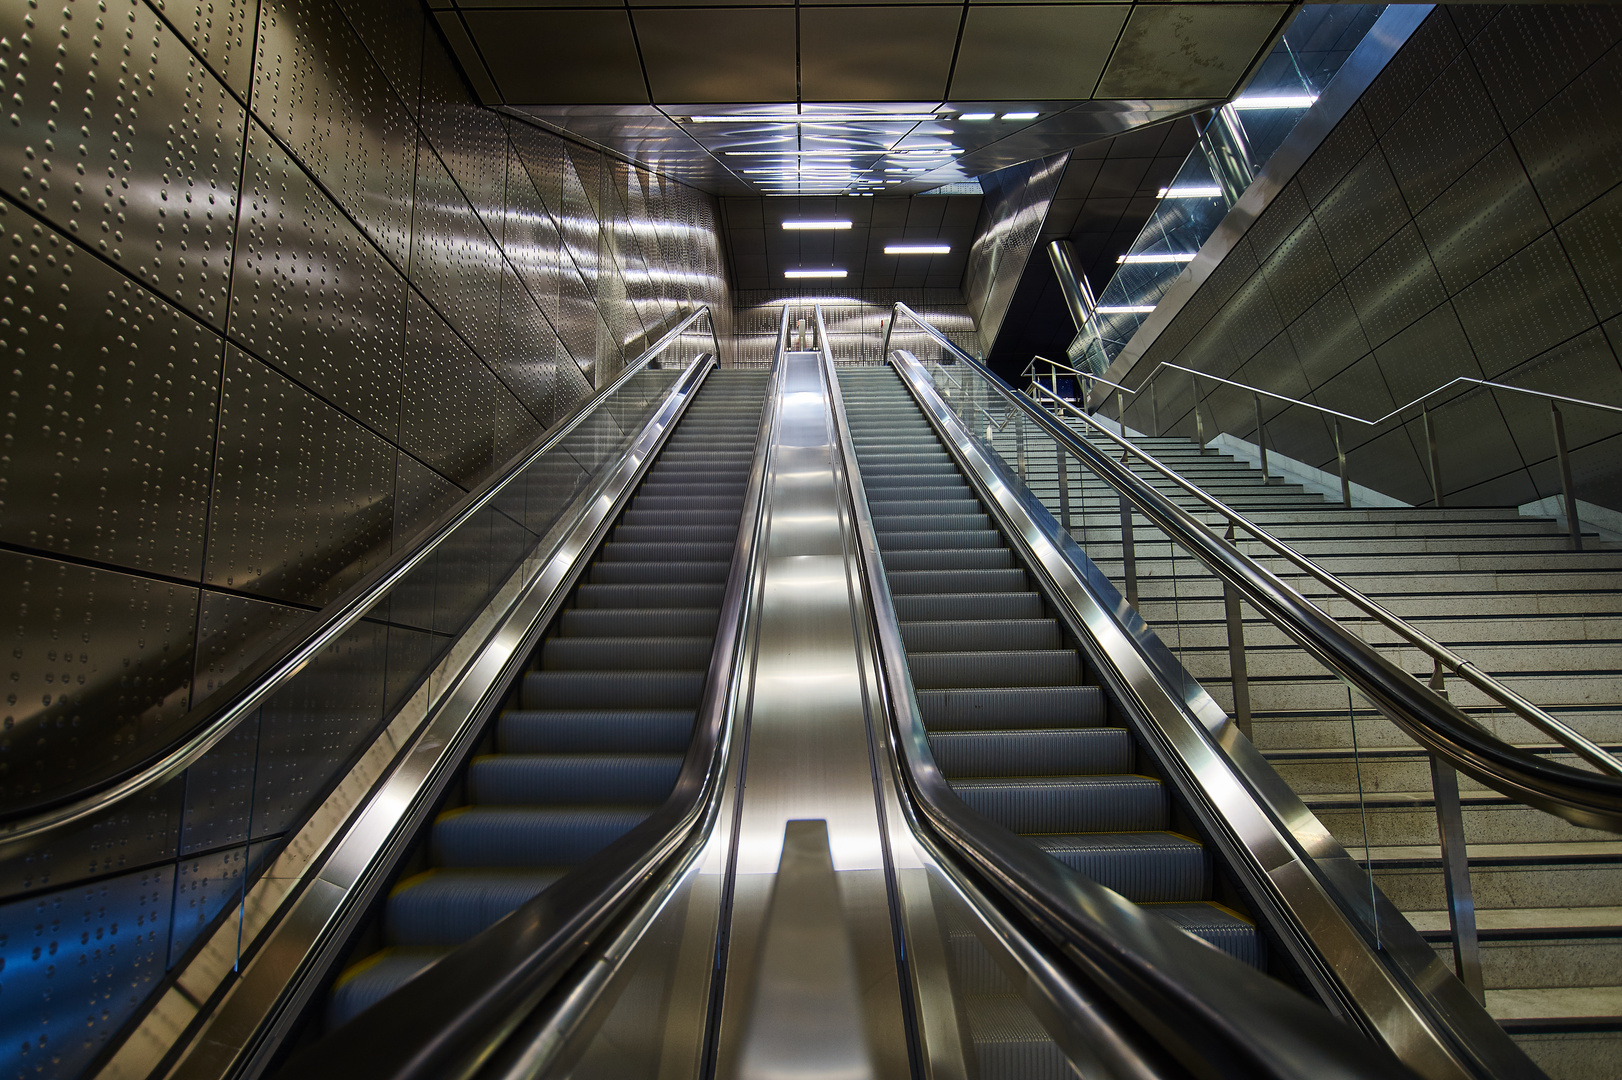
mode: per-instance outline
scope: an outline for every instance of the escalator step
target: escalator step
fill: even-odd
[[[929,743],[935,760],[947,778],[1035,776],[1127,773],[1134,767],[1135,747],[1127,730],[1120,728],[1078,728],[980,732],[940,732],[929,735]]]
[[[1042,650],[966,651],[917,653],[909,655],[908,664],[918,690],[965,688],[1058,686],[1078,685],[1082,680],[1083,670],[1079,655],[1073,649],[1048,649]]]
[[[452,947],[470,939],[563,877],[565,869],[481,870],[453,870],[438,868],[410,877],[395,888],[386,902],[385,932],[390,941],[403,946]]]
[[[702,671],[708,668],[714,641],[711,637],[570,637],[552,637],[542,649],[542,669],[548,671],[591,671],[604,672],[630,670]]]
[[[1084,875],[1135,902],[1143,903],[1185,900],[1210,895],[1210,865],[1205,847],[1196,840],[1171,832],[1134,832],[1035,836],[1030,838],[1038,847]]]
[[[700,635],[713,640],[720,611],[712,608],[622,609],[574,608],[565,612],[559,621],[559,633],[567,637],[608,637],[661,636],[684,637]]]
[[[574,709],[599,708],[611,710],[697,708],[701,696],[705,671],[647,671],[617,672],[531,671],[524,676],[520,701],[524,709]]]
[[[595,562],[589,572],[589,581],[593,584],[654,584],[677,580],[687,583],[724,583],[730,569],[730,561],[702,562],[645,562]]]
[[[1236,913],[1213,903],[1155,904],[1147,909],[1171,921],[1182,929],[1253,966],[1261,968],[1263,961],[1261,937],[1255,925]]]
[[[932,530],[928,531],[878,531],[878,541],[888,567],[890,553],[914,550],[927,550],[940,546],[943,536],[941,531]],[[950,534],[951,545],[954,549],[977,548],[1002,548],[1004,542],[1000,533],[990,528],[976,530],[954,529]]]
[[[1152,777],[1132,775],[1072,777],[1066,776],[1011,779],[963,779],[953,783],[953,788],[969,806],[1017,833],[1070,833],[1165,830],[1169,821],[1169,800],[1163,785]]]
[[[1005,547],[956,547],[949,542],[952,538],[943,537],[943,543],[935,549],[915,550],[892,550],[883,552],[883,563],[897,572],[927,570],[947,570],[1010,569],[1016,566],[1014,553]]]
[[[695,714],[692,710],[673,709],[631,711],[575,710],[507,710],[498,719],[498,743],[502,751],[514,753],[601,753],[634,751],[660,753],[677,753],[683,751],[690,741]]]
[[[413,948],[391,947],[374,954],[343,973],[330,992],[325,1017],[326,1027],[330,1030],[347,1022],[409,981],[450,951],[446,948]]]
[[[603,545],[598,558],[607,562],[651,562],[663,560],[670,562],[730,562],[735,542],[674,542],[642,543],[628,542],[617,537]]]
[[[665,583],[583,584],[576,590],[575,603],[579,608],[620,610],[638,608],[661,609],[693,607],[719,608],[725,589],[724,579],[693,584],[689,583],[671,584]]]
[[[1032,650],[1057,649],[1064,644],[1057,620],[1036,618],[1018,620],[979,618],[955,620],[903,621],[900,628],[903,640],[909,653],[940,652],[971,649],[979,650],[1002,649]]]
[[[926,727],[932,732],[953,731],[1032,729],[1099,726],[1106,722],[1107,708],[1102,689],[1092,686],[1064,686],[1060,687],[1022,687],[919,691],[917,697]]]
[[[643,822],[654,809],[653,805],[629,807],[462,807],[448,811],[435,820],[431,833],[431,854],[437,865],[456,868],[500,867],[525,868],[575,865]]]
[[[1046,612],[1041,595],[1034,592],[899,594],[893,597],[894,606],[898,617],[903,623],[925,621],[1021,620],[1041,618]]]
[[[470,799],[482,806],[516,806],[565,803],[583,805],[658,803],[669,797],[682,763],[682,754],[526,754],[509,752],[475,757],[468,770]]]
[[[891,591],[895,594],[954,592],[981,592],[988,593],[1025,592],[1029,587],[1024,570],[1018,568],[960,571],[900,571],[888,574]]]

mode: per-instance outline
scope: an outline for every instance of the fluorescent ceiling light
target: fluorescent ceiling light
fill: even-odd
[[[1195,253],[1148,253],[1144,254],[1129,254],[1118,257],[1117,263],[1186,263],[1192,261],[1195,257]]]
[[[796,124],[911,121],[918,122],[938,119],[935,112],[915,114],[891,113],[859,114],[751,114],[724,116],[690,116],[685,119],[691,123],[792,123]]]
[[[1316,95],[1277,95],[1269,96],[1259,95],[1254,97],[1243,97],[1233,100],[1230,104],[1236,110],[1283,109],[1292,108],[1308,108],[1317,100]]]
[[[995,113],[962,113],[956,119],[967,121],[982,121],[994,119]]]
[[[1094,310],[1099,314],[1146,314],[1155,311],[1154,305],[1125,305],[1121,306],[1107,305],[1100,305]]]
[[[943,244],[899,244],[885,246],[884,253],[890,255],[922,255],[949,254],[951,249],[949,245]]]
[[[785,220],[782,224],[783,229],[788,230],[849,230],[852,226],[852,222],[848,220]]]
[[[881,149],[862,150],[850,149],[823,149],[796,151],[786,150],[764,151],[726,151],[724,156],[770,156],[793,157],[841,157],[848,158],[852,156],[878,156],[885,152]]]
[[[785,270],[785,277],[791,279],[820,278],[844,278],[848,275],[845,269],[823,269],[821,270]]]
[[[1216,186],[1183,186],[1179,187],[1161,188],[1158,193],[1158,198],[1200,198],[1217,197],[1223,194],[1221,188]]]
[[[1037,118],[1040,113],[1034,112],[1010,112],[1003,114],[1002,118],[1006,120],[1028,120]]]

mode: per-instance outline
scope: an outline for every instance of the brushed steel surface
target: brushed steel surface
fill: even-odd
[[[151,0],[151,5],[178,35],[240,99],[249,95],[260,0]]]
[[[12,360],[0,378],[8,403],[0,431],[6,445],[0,461],[0,540],[20,547],[195,580],[201,568],[224,345],[216,333],[76,245],[69,238],[0,201],[0,240],[16,261],[0,286],[0,341]]]
[[[419,143],[410,270],[410,281],[481,356],[493,352],[499,311],[501,259],[498,247],[425,137]]]
[[[10,127],[0,146],[0,190],[176,303],[218,328],[224,325],[245,111],[171,29],[141,0],[71,0],[45,9],[9,3],[0,17],[8,64],[20,69],[8,75]]]
[[[869,749],[869,701],[864,692],[864,668],[853,624],[853,592],[835,459],[837,450],[819,353],[784,353],[771,469],[766,482],[765,566],[747,720],[749,733],[738,822],[735,887],[720,1025],[717,1071],[728,1075],[737,1065],[767,907],[787,821],[811,818],[826,820],[833,866],[856,946],[865,1012],[879,1076],[907,1076],[905,1042],[900,1037],[901,1000],[895,972],[879,808]]]

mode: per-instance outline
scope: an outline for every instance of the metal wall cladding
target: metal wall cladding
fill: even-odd
[[[255,115],[398,268],[405,268],[409,254],[417,132],[408,113],[337,7],[328,0],[263,0],[252,103]]]
[[[982,179],[986,194],[964,277],[964,295],[979,331],[981,351],[989,354],[1030,255],[1068,159],[1066,152],[1034,162],[1009,167]]]
[[[14,584],[0,759],[0,803],[14,808],[52,783],[58,793],[144,761],[179,734],[182,718],[325,602],[416,538],[485,475],[585,401],[646,327],[645,307],[672,318],[679,303],[728,304],[710,198],[477,106],[420,6],[377,0],[66,0],[52,7],[11,4],[0,13],[0,63],[14,116],[0,144],[0,341],[11,361],[0,373],[10,403],[0,427],[0,571]],[[0,1061],[37,1075],[73,1075],[198,935],[225,916],[246,875],[308,813],[432,661],[452,630],[588,477],[576,459],[563,455],[472,523],[453,551],[240,725],[184,775],[99,813],[0,865],[0,936],[7,995],[31,1004],[0,1011]],[[117,923],[118,958],[104,948]]]
[[[234,348],[229,349],[205,582],[221,587],[266,597],[317,604],[329,601],[383,558],[389,549],[396,449],[314,395]]]
[[[1622,86],[1622,16],[1610,8],[1503,8],[1491,13],[1437,9],[1251,228],[1246,238],[1266,256],[1260,271],[1235,275],[1220,266],[1146,351],[1143,373],[1165,360],[1217,374],[1233,370],[1280,394],[1308,393],[1318,405],[1375,418],[1466,375],[1607,403],[1622,401],[1621,337],[1601,325],[1622,311],[1622,122],[1611,105]],[[1558,491],[1547,403],[1516,394],[1457,390],[1435,400],[1444,496],[1466,502],[1525,503]],[[1346,426],[1354,480],[1407,501],[1429,502],[1429,479],[1417,453],[1416,408],[1376,430]],[[1573,406],[1564,410],[1571,447],[1586,456],[1582,498],[1622,508],[1622,460],[1607,448],[1622,432],[1613,414]],[[1313,426],[1288,415],[1267,433],[1277,451],[1332,470],[1333,453]],[[1162,402],[1161,428],[1191,428],[1191,401]],[[1281,339],[1257,319],[1260,285],[1289,329]],[[1287,347],[1295,363],[1254,361]],[[1234,432],[1255,427],[1234,411]]]
[[[0,247],[8,255],[10,271],[0,283],[0,348],[12,359],[0,377],[9,403],[0,430],[6,449],[0,456],[0,539],[23,547],[186,578],[197,577],[204,540],[223,344],[217,333],[35,218],[0,202]]]
[[[26,805],[57,794],[63,776],[76,776],[76,787],[106,780],[127,770],[154,746],[174,741],[189,701],[198,589],[191,586],[0,550],[0,564],[12,598],[5,606],[8,667],[0,738],[0,795],[9,805]]]
[[[12,93],[12,124],[0,146],[1,191],[185,308],[217,326],[223,325],[230,270],[232,231],[244,117],[243,107],[142,0],[70,0],[42,11],[20,3],[7,5],[0,21],[6,45],[0,55],[15,72],[5,80]]]
[[[392,433],[398,424],[400,341],[407,289],[403,277],[264,129],[254,122],[248,140],[229,337],[377,432]]]

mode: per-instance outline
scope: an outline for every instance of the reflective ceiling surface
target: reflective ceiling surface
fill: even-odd
[[[485,101],[718,194],[914,194],[1178,116],[1234,95],[1297,6],[1286,3],[903,4],[897,5],[759,3],[699,6],[664,0],[430,0],[473,85]]]

